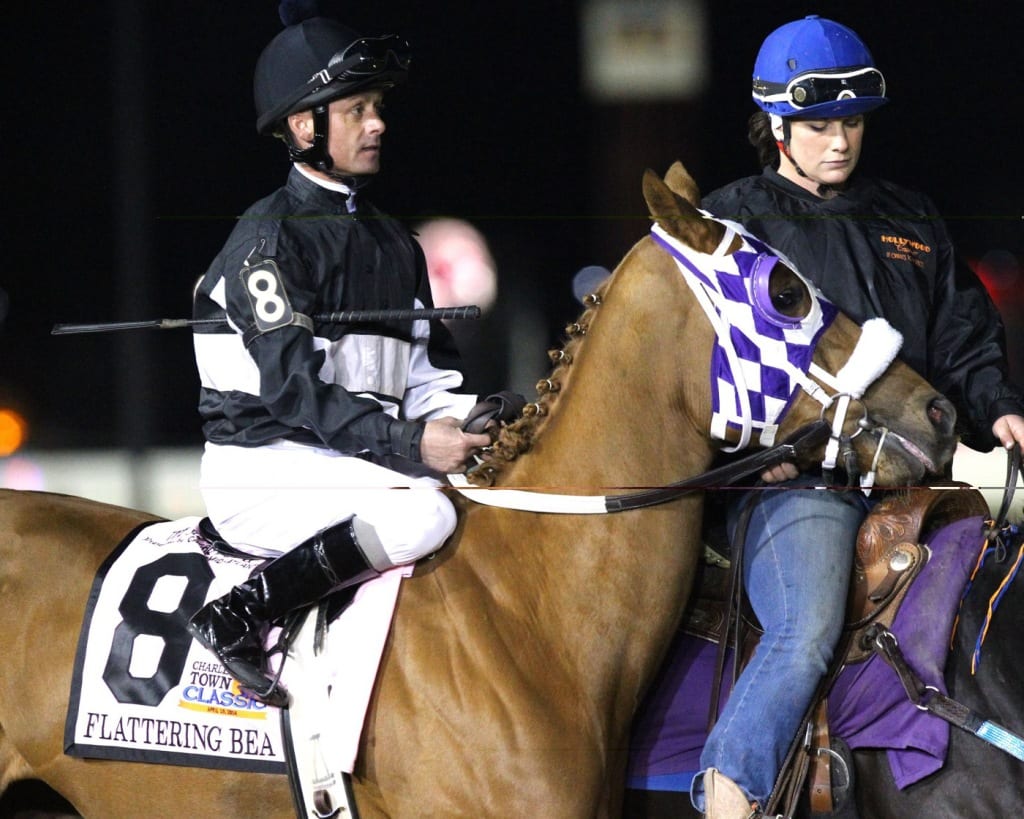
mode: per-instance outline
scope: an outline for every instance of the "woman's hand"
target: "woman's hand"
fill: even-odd
[[[798,469],[795,464],[787,462],[783,462],[763,471],[760,476],[765,483],[776,483],[794,479],[800,474]]]
[[[1024,450],[1024,416],[1009,414],[1000,417],[994,423],[992,427],[993,434],[1005,448],[1010,449],[1016,441]]]

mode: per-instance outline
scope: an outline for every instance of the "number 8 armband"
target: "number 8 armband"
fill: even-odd
[[[246,346],[257,336],[279,328],[291,325],[297,325],[313,332],[313,320],[308,316],[294,311],[288,298],[277,264],[272,259],[264,259],[254,264],[246,263],[239,272],[251,306],[255,323],[253,327],[246,331],[243,339]]]

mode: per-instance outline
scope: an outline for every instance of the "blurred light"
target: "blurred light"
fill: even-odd
[[[44,491],[46,482],[43,470],[39,464],[28,458],[17,456],[0,461],[0,486],[11,489]]]
[[[0,457],[9,456],[19,449],[24,442],[27,435],[28,425],[24,418],[14,410],[7,408],[0,408]]]
[[[587,95],[600,102],[634,103],[640,100],[677,100],[693,98],[706,86],[709,72],[708,40],[704,0],[587,0],[582,9],[581,34],[582,75]]]
[[[1016,256],[1008,250],[993,249],[988,251],[979,260],[972,260],[968,263],[983,283],[995,303],[1000,307],[1004,307],[1020,299],[1022,274],[1021,265]]]

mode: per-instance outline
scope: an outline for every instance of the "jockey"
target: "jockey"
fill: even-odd
[[[778,28],[766,38],[754,63],[752,99],[760,110],[751,117],[750,140],[758,150],[763,174],[738,180],[706,196],[702,207],[720,217],[739,221],[794,262],[842,310],[859,322],[884,317],[905,339],[899,356],[955,403],[963,442],[983,451],[1024,442],[1024,396],[1009,382],[1002,321],[978,279],[957,259],[945,226],[928,197],[887,182],[854,176],[865,132],[865,115],[888,102],[885,80],[864,43],[847,26],[813,15]],[[761,476],[767,483],[783,483],[790,491],[729,493],[725,510],[732,529],[745,502],[752,505],[742,562],[746,592],[765,633],[705,744],[691,794],[694,805],[715,819],[754,816],[770,796],[787,753],[833,657],[841,632],[858,528],[868,508],[866,498],[857,491],[820,491],[821,474],[800,474],[793,464],[782,464]]]
[[[455,508],[438,487],[440,474],[464,471],[467,460],[491,440],[488,434],[463,432],[459,424],[474,408],[476,397],[455,392],[463,382],[455,347],[441,322],[384,320],[365,324],[341,324],[316,318],[332,311],[432,307],[424,255],[408,231],[367,202],[362,190],[378,171],[385,126],[382,114],[384,92],[405,78],[411,61],[408,44],[398,36],[365,37],[324,16],[290,21],[282,11],[285,28],[267,45],[256,64],[254,86],[258,132],[283,139],[292,165],[284,186],[246,210],[194,292],[194,318],[225,320],[195,328],[194,347],[201,382],[200,409],[206,442],[199,481],[208,515],[223,538],[237,548],[272,560],[225,596],[207,604],[188,622],[191,634],[214,653],[248,693],[272,705],[287,705],[287,693],[268,675],[264,641],[267,624],[338,589],[358,583],[436,551],[455,528]]]

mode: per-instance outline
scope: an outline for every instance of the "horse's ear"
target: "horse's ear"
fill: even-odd
[[[670,167],[664,178],[665,182],[669,188],[695,206],[700,202],[700,191],[695,181],[680,161],[676,160]]]
[[[643,193],[651,216],[666,232],[686,245],[701,253],[711,253],[716,249],[725,229],[716,222],[705,219],[690,201],[677,193],[653,171],[648,168],[643,175]],[[681,165],[680,169],[690,181],[694,195],[697,187]],[[671,169],[666,178],[674,175]]]

